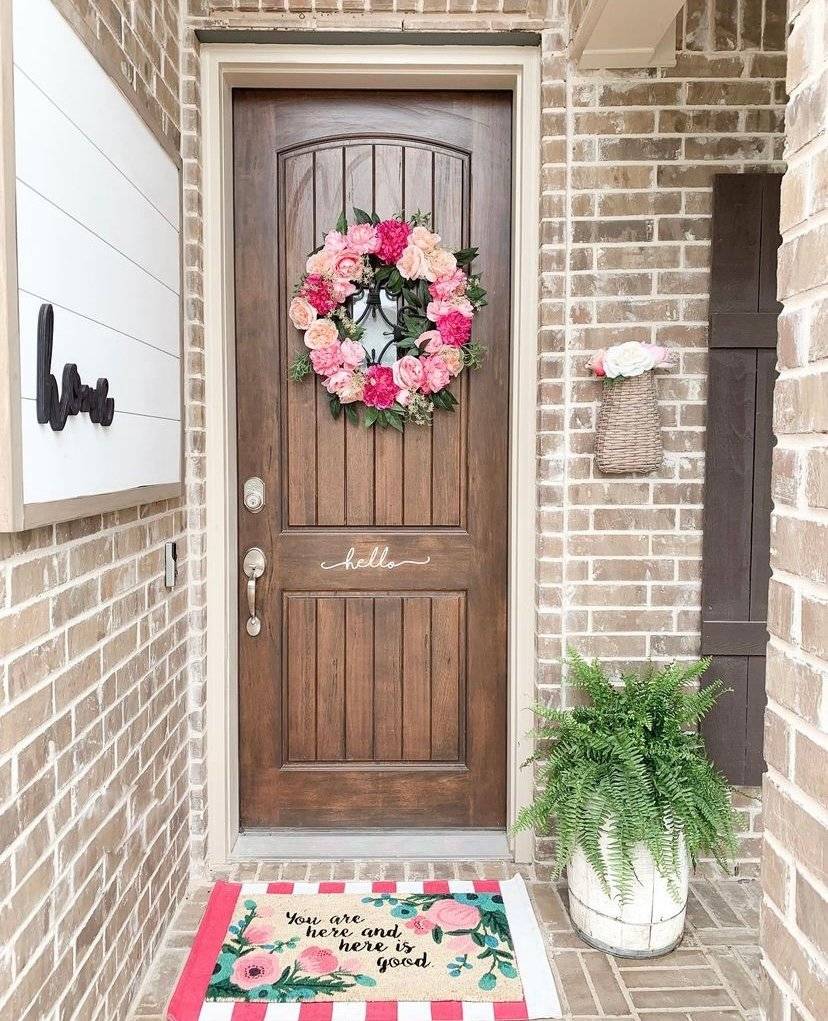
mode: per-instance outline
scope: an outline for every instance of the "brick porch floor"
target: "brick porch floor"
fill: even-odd
[[[451,879],[508,878],[519,870],[526,879],[545,933],[567,1020],[578,1021],[756,1021],[759,1017],[760,953],[757,934],[760,889],[756,880],[696,880],[691,887],[686,935],[681,947],[665,958],[649,962],[618,960],[586,947],[574,934],[567,918],[565,885],[541,881],[533,868],[495,862],[267,862],[240,866],[222,877],[236,881],[362,879]],[[164,1007],[182,967],[210,887],[196,887],[178,913],[156,957],[131,1016],[134,1021],[163,1021]]]

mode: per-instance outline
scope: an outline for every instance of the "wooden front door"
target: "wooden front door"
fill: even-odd
[[[713,761],[734,784],[759,785],[764,768],[763,733],[768,586],[770,575],[770,540],[773,389],[776,377],[777,318],[781,308],[776,299],[781,174],[722,175],[714,180],[703,559],[702,654],[714,657],[707,681],[720,677],[730,690],[701,725]]]
[[[504,93],[289,91],[239,90],[234,95],[234,185],[239,507],[239,720],[241,827],[501,827],[505,824],[506,780],[509,347],[510,299],[511,97]],[[431,426],[407,425],[404,434],[332,418],[318,381],[290,382],[287,367],[303,340],[287,319],[287,306],[308,254],[343,211],[356,206],[384,217],[431,211],[435,228],[453,250],[476,244],[489,304],[475,320],[475,337],[487,350],[482,370],[464,373],[453,385],[460,405],[453,413],[438,411]],[[249,638],[242,558],[257,545],[268,561],[255,595],[263,629]],[[242,486],[252,476],[264,480],[265,509],[254,515],[242,503]]]

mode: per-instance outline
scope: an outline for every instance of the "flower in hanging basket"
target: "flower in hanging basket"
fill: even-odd
[[[656,368],[671,368],[673,363],[670,352],[663,346],[635,341],[630,341],[597,351],[587,362],[587,366],[597,377],[611,380],[621,378],[633,378]]]
[[[303,334],[305,348],[289,367],[292,380],[299,382],[312,372],[321,378],[334,418],[343,411],[352,422],[359,421],[357,407],[362,405],[364,425],[390,426],[401,431],[405,422],[428,424],[436,408],[452,411],[457,401],[449,386],[464,368],[480,368],[484,349],[472,340],[473,318],[486,304],[486,294],[477,275],[468,274],[478,249],[470,248],[453,252],[441,246],[441,236],[431,230],[430,215],[418,213],[407,219],[400,217],[380,221],[378,216],[354,208],[355,223],[349,225],[343,212],[334,230],[325,233],[322,247],[309,255],[287,313],[292,325]]]

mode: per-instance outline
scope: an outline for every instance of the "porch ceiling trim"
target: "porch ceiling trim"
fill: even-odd
[[[571,56],[581,69],[612,68],[631,68],[657,66],[671,66],[675,64],[675,19],[683,4],[683,0],[589,0],[572,39]]]

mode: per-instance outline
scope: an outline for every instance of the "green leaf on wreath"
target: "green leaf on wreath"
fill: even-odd
[[[340,214],[340,215],[336,223],[335,229],[340,233],[345,233],[348,228],[348,224],[346,216],[344,209]]]
[[[471,264],[478,255],[478,248],[472,246],[471,248],[463,249],[454,253],[457,262],[459,266],[467,266]]]
[[[357,224],[370,224],[372,220],[371,214],[357,207],[353,207],[354,216]]]
[[[373,407],[368,407],[365,412],[364,419],[364,424],[366,428],[372,426],[377,420],[379,416],[379,410]]]

